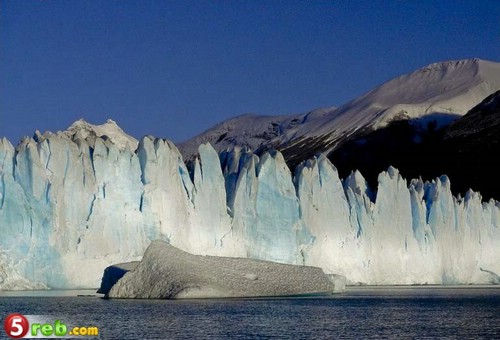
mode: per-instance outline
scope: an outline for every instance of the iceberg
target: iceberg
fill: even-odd
[[[99,292],[110,298],[152,298],[156,299],[201,298],[254,297],[289,296],[322,295],[331,294],[335,291],[340,291],[344,288],[337,282],[337,287],[320,268],[298,265],[283,264],[245,258],[240,258],[193,255],[178,249],[163,241],[153,241],[147,249],[142,260],[138,263],[124,264],[109,267],[105,270]]]
[[[238,257],[323,268],[325,273],[346,276],[348,284],[476,284],[497,282],[491,278],[500,273],[500,203],[493,200],[483,202],[480,194],[471,190],[462,197],[453,197],[449,177],[442,176],[431,181],[419,179],[407,181],[397,169],[390,167],[379,175],[377,188],[370,189],[359,170],[342,180],[333,164],[322,154],[302,163],[292,173],[280,152],[270,150],[259,157],[246,148],[233,148],[217,154],[210,144],[202,144],[192,166],[186,166],[176,146],[167,140],[147,136],[136,142],[126,136],[111,122],[94,129],[93,125],[80,122],[68,132],[36,134],[34,138],[25,138],[15,148],[6,138],[0,140],[0,289],[59,288],[94,288],[99,286],[102,270],[113,264],[140,260],[152,240],[162,240],[184,251],[198,255]]]

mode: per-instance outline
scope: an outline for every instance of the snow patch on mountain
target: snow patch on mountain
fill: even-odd
[[[225,121],[220,123],[203,133],[195,137],[187,143],[180,144],[179,148],[183,155],[190,155],[185,159],[193,159],[197,152],[199,145],[206,143],[213,145],[217,145],[218,150],[228,149],[236,145],[249,148],[251,150],[257,150],[261,145],[267,141],[276,139],[286,131],[295,127],[302,123],[307,115],[302,114],[298,115],[276,116],[264,116],[253,114],[246,114]]]

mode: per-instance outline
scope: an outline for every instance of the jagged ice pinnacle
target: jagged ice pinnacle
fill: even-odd
[[[219,154],[208,144],[201,145],[191,173],[185,165],[177,148],[170,141],[145,137],[138,142],[118,134],[108,137],[107,132],[119,129],[112,121],[96,129],[91,124],[79,122],[80,127],[57,133],[36,134],[35,139],[25,138],[15,149],[7,139],[0,140],[0,289],[98,287],[104,267],[114,263],[139,260],[149,243],[156,239],[164,240],[181,249],[196,254],[245,257],[321,267],[325,272],[344,275],[353,284],[491,283],[500,271],[500,207],[497,201],[482,202],[480,194],[470,191],[462,199],[452,196],[449,179],[445,175],[429,183],[418,180],[407,181],[392,167],[380,174],[377,192],[370,191],[362,175],[356,171],[342,181],[333,165],[323,155],[303,163],[291,174],[280,152],[268,152],[260,158],[246,149],[236,148]]]

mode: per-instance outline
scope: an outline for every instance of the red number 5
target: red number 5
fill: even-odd
[[[4,323],[4,329],[8,336],[12,338],[20,338],[24,337],[27,333],[29,328],[29,324],[27,319],[23,315],[16,313],[10,314],[5,318]]]

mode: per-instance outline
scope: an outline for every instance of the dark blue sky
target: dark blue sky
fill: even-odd
[[[243,113],[284,114],[305,112],[315,108],[339,105],[394,77],[434,62],[475,57],[500,62],[500,1],[372,1],[185,1],[82,1],[32,1],[2,0],[0,6],[0,135],[16,144],[23,135],[32,135],[35,130],[63,130],[80,117],[98,125],[111,117],[127,132],[137,138],[149,134],[179,142],[189,138],[223,120]]]

